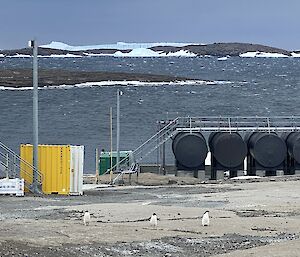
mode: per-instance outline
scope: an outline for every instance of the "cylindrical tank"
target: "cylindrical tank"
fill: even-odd
[[[259,132],[255,132],[248,135],[247,134],[245,140],[248,145],[249,152],[254,159],[262,166],[268,168],[274,168],[280,165],[284,160],[286,156],[287,150],[284,140],[274,133]]]
[[[284,134],[282,136],[286,143],[289,155],[293,158],[294,158],[297,163],[300,163],[300,132],[292,132]]]
[[[232,168],[237,167],[242,164],[247,154],[247,148],[246,144],[241,136],[237,133],[229,133],[218,132],[210,134],[209,143],[210,150],[213,156],[214,156],[218,163],[227,168]]]
[[[204,162],[207,155],[208,150],[205,139],[201,133],[192,133],[180,132],[174,137],[172,144],[172,149],[176,159],[181,165],[190,169],[193,169],[203,165]]]

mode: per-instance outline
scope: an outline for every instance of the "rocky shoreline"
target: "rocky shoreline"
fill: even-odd
[[[39,70],[39,86],[43,87],[47,87],[63,85],[71,85],[89,82],[114,81],[130,81],[153,82],[164,82],[181,81],[188,80],[188,78],[171,76],[134,73],[108,72],[95,72],[73,71],[62,70],[54,69],[50,69],[46,70],[42,69],[43,70]],[[9,69],[7,70],[0,70],[0,87],[11,87],[15,88],[24,87],[28,87],[32,86],[32,69]]]

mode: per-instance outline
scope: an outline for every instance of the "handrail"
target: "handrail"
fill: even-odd
[[[177,124],[178,118],[172,119],[169,123],[156,133],[148,139],[142,144],[135,149],[132,153],[134,157],[139,154],[140,154],[141,149],[149,143],[154,140],[160,139],[160,138],[170,131],[170,129],[174,128]],[[119,161],[119,166],[128,160],[129,160],[130,156],[128,156]],[[105,172],[104,173],[104,174],[108,174],[111,170],[115,170],[117,166],[117,164],[116,164],[113,166]],[[161,133],[164,132],[165,130],[165,133]]]
[[[38,181],[40,183],[42,183],[43,179],[43,176],[39,170],[31,164],[25,160],[23,159],[17,154],[1,142],[0,143],[0,147],[2,148],[16,158],[16,159],[24,164],[37,173],[37,179],[40,178]],[[17,167],[21,168],[20,166]]]
[[[33,177],[31,173],[27,170],[31,170],[37,174],[38,175],[34,178],[32,183],[36,183],[37,187],[38,186],[37,190],[40,191],[40,189],[38,189],[42,186],[43,180],[43,176],[39,170],[31,164],[25,160],[23,159],[17,154],[4,144],[0,141],[0,157],[6,161],[5,166],[7,170],[7,173],[9,177],[13,177],[15,178],[17,174],[20,176],[22,172],[25,176],[32,177]],[[33,192],[32,184],[25,180],[24,184],[26,188]],[[1,163],[3,163],[2,160]]]
[[[147,140],[141,145],[133,151],[133,153],[136,152],[150,141],[155,138],[155,137],[161,133],[161,131],[165,130],[168,127],[172,125],[177,122],[179,118],[178,117],[176,118],[170,122],[169,122],[167,126],[163,127],[161,130],[156,133],[151,137]]]

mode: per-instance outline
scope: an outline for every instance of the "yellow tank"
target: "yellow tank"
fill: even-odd
[[[83,174],[83,166],[84,146],[58,145],[38,145],[38,154],[39,158],[38,169],[42,175],[42,191],[46,194],[82,194]],[[31,164],[33,163],[33,146],[28,144],[20,146],[20,154],[21,158]],[[33,177],[33,171],[21,164],[21,173],[21,177],[27,182],[31,184]],[[23,169],[26,172],[22,172]]]

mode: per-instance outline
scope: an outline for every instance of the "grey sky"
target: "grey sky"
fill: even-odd
[[[0,49],[9,49],[25,47],[29,39],[36,37],[40,45],[53,41],[59,41],[73,45],[87,45],[105,43],[113,43],[118,41],[133,42],[197,42],[202,43],[225,42],[240,42],[259,43],[283,48],[291,50],[300,49],[300,20],[299,16],[300,0],[174,0],[0,0]]]

